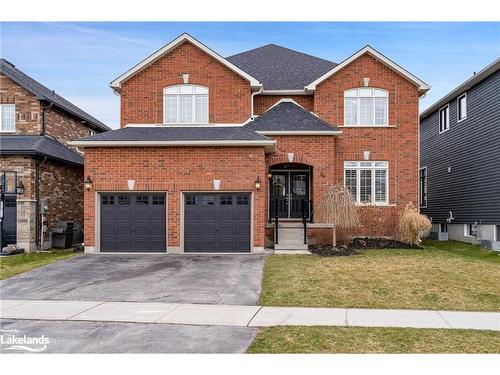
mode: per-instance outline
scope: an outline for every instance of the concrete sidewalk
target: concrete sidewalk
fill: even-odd
[[[456,329],[491,330],[500,331],[500,313],[488,312],[435,311],[429,310],[399,310],[332,308],[272,307],[229,305],[186,304],[174,303],[149,303],[127,302],[32,300],[0,300],[0,318],[9,319],[83,321],[174,324],[183,325],[261,327],[287,325],[381,327],[433,328]]]

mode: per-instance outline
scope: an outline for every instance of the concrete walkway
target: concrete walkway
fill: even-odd
[[[287,325],[322,326],[394,327],[460,329],[487,330],[500,331],[500,313],[420,310],[399,310],[328,308],[272,307],[232,305],[216,305],[196,304],[84,301],[26,300],[0,300],[0,318],[9,319],[83,321],[145,323],[156,323],[186,325],[219,326],[259,327]]]

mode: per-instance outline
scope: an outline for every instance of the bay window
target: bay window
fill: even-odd
[[[357,88],[344,91],[344,125],[351,126],[388,126],[388,92],[382,89],[370,88],[366,87],[364,88]]]
[[[208,88],[196,85],[186,85],[167,86],[164,90],[164,124],[208,124]]]
[[[360,204],[367,204],[384,205],[388,204],[388,162],[384,161],[346,161],[344,164],[344,182],[346,187],[351,193],[355,201]]]

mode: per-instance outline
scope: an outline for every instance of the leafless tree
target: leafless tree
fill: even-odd
[[[342,228],[352,228],[360,225],[360,221],[358,212],[358,208],[349,190],[339,183],[330,187],[323,195],[315,211],[316,218],[319,222],[331,224],[333,225],[332,236],[332,242],[333,246],[336,246],[336,231],[337,227]]]

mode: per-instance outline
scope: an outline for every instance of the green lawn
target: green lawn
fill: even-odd
[[[367,250],[358,255],[343,257],[321,257],[314,255],[275,255],[267,258],[264,270],[261,304],[279,306],[303,306],[381,308],[465,310],[472,311],[500,311],[500,255],[494,252],[482,250],[477,246],[452,241],[446,242],[426,241],[424,250],[405,249],[383,250]]]
[[[66,250],[55,250],[48,252],[32,253],[28,253],[5,257],[0,257],[0,279],[4,279],[33,269],[56,261],[69,258],[79,254],[73,253],[73,249],[68,249]]]
[[[391,328],[324,327],[301,327],[282,326],[261,329],[254,341],[247,351],[249,353],[500,353],[500,333],[491,331],[428,329]]]

